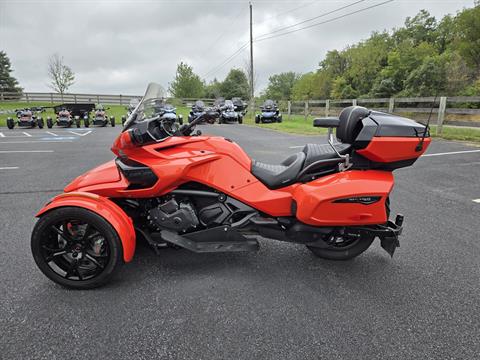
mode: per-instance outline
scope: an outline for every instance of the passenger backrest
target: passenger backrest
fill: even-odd
[[[343,143],[352,144],[358,135],[361,129],[361,120],[369,116],[371,111],[363,107],[359,106],[349,106],[351,107],[344,108],[340,114],[339,118],[340,120],[339,125],[337,129],[336,135],[338,139],[342,141]]]

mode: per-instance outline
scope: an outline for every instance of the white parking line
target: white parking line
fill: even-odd
[[[475,153],[480,152],[480,150],[466,150],[464,151],[457,151],[451,152],[437,153],[422,155],[422,157],[443,156],[444,155],[462,154],[469,153]]]
[[[88,131],[84,133],[81,134],[73,131],[67,131],[75,135],[80,136],[84,136],[89,134],[93,131],[89,130],[91,131]]]
[[[58,135],[52,132],[46,131],[46,133],[51,135],[57,137]]]
[[[479,203],[480,205],[480,198],[478,199],[473,199],[472,201],[476,203]]]
[[[1,131],[0,133],[0,137],[5,137],[5,136]]]
[[[305,145],[301,146],[292,146],[288,147],[291,149],[299,148],[303,148]]]
[[[26,132],[21,132],[28,137],[32,137],[32,135]]]
[[[19,167],[0,167],[0,170],[10,170],[19,169]]]
[[[0,153],[52,153],[55,151],[51,150],[0,150]]]

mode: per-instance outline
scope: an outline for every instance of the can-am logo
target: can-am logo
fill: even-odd
[[[378,202],[381,198],[381,196],[362,196],[358,197],[355,197],[343,198],[332,201],[335,203],[360,203],[365,205],[369,205]]]

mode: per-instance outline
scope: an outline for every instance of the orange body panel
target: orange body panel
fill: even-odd
[[[393,162],[412,159],[420,157],[426,150],[431,142],[431,138],[427,137],[424,141],[423,149],[417,152],[415,149],[419,143],[419,138],[407,137],[374,137],[370,142],[366,148],[357,151],[359,154],[372,161],[384,163]]]
[[[58,195],[54,198],[43,208],[35,216],[39,217],[50,210],[61,207],[79,207],[87,209],[94,212],[102,217],[109,222],[116,231],[122,243],[124,261],[128,262],[132,260],[135,251],[136,239],[134,227],[132,221],[122,209],[110,200],[104,197],[92,193],[84,192],[71,192]]]
[[[161,142],[141,147],[122,148],[121,151],[132,160],[148,165],[157,176],[159,180],[153,187],[147,189],[127,190],[128,182],[118,171],[113,160],[94,169],[79,177],[66,187],[64,191],[78,191],[91,192],[106,197],[121,197],[144,198],[163,195],[173,190],[181,184],[191,181],[202,183],[237,199],[271,216],[291,216],[291,190],[299,185],[294,185],[278,190],[270,190],[250,173],[251,160],[237,144],[220,137],[203,137],[173,137]],[[119,147],[121,142],[128,144],[129,138],[123,132],[117,139],[112,149],[115,153],[120,153]],[[96,180],[98,171],[101,176]],[[111,182],[103,181],[112,178]]]
[[[354,170],[334,174],[320,178],[309,183],[297,186],[293,192],[293,197],[297,204],[297,210],[296,217],[304,223],[316,226],[331,226],[381,224],[387,222],[385,206],[385,201],[393,187],[394,181],[392,173],[387,171],[378,171],[372,170],[366,171]],[[369,205],[358,203],[334,203],[333,201],[338,199],[362,196],[381,196],[380,201]]]

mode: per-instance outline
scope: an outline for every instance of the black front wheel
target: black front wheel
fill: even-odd
[[[373,241],[375,237],[369,234],[356,234],[359,236],[350,236],[337,234],[331,236],[327,241],[323,241],[319,244],[320,246],[307,245],[307,248],[318,257],[331,260],[350,260],[367,250]]]
[[[8,129],[10,129],[10,130],[14,128],[15,124],[13,119],[11,118],[7,118],[6,122],[7,124]]]
[[[123,262],[122,256],[123,252],[119,236],[112,226],[102,217],[87,209],[76,207],[63,207],[49,211],[40,218],[34,228],[31,239],[31,248],[35,262],[42,272],[51,280],[63,286],[78,289],[89,289],[103,285],[108,281]]]

